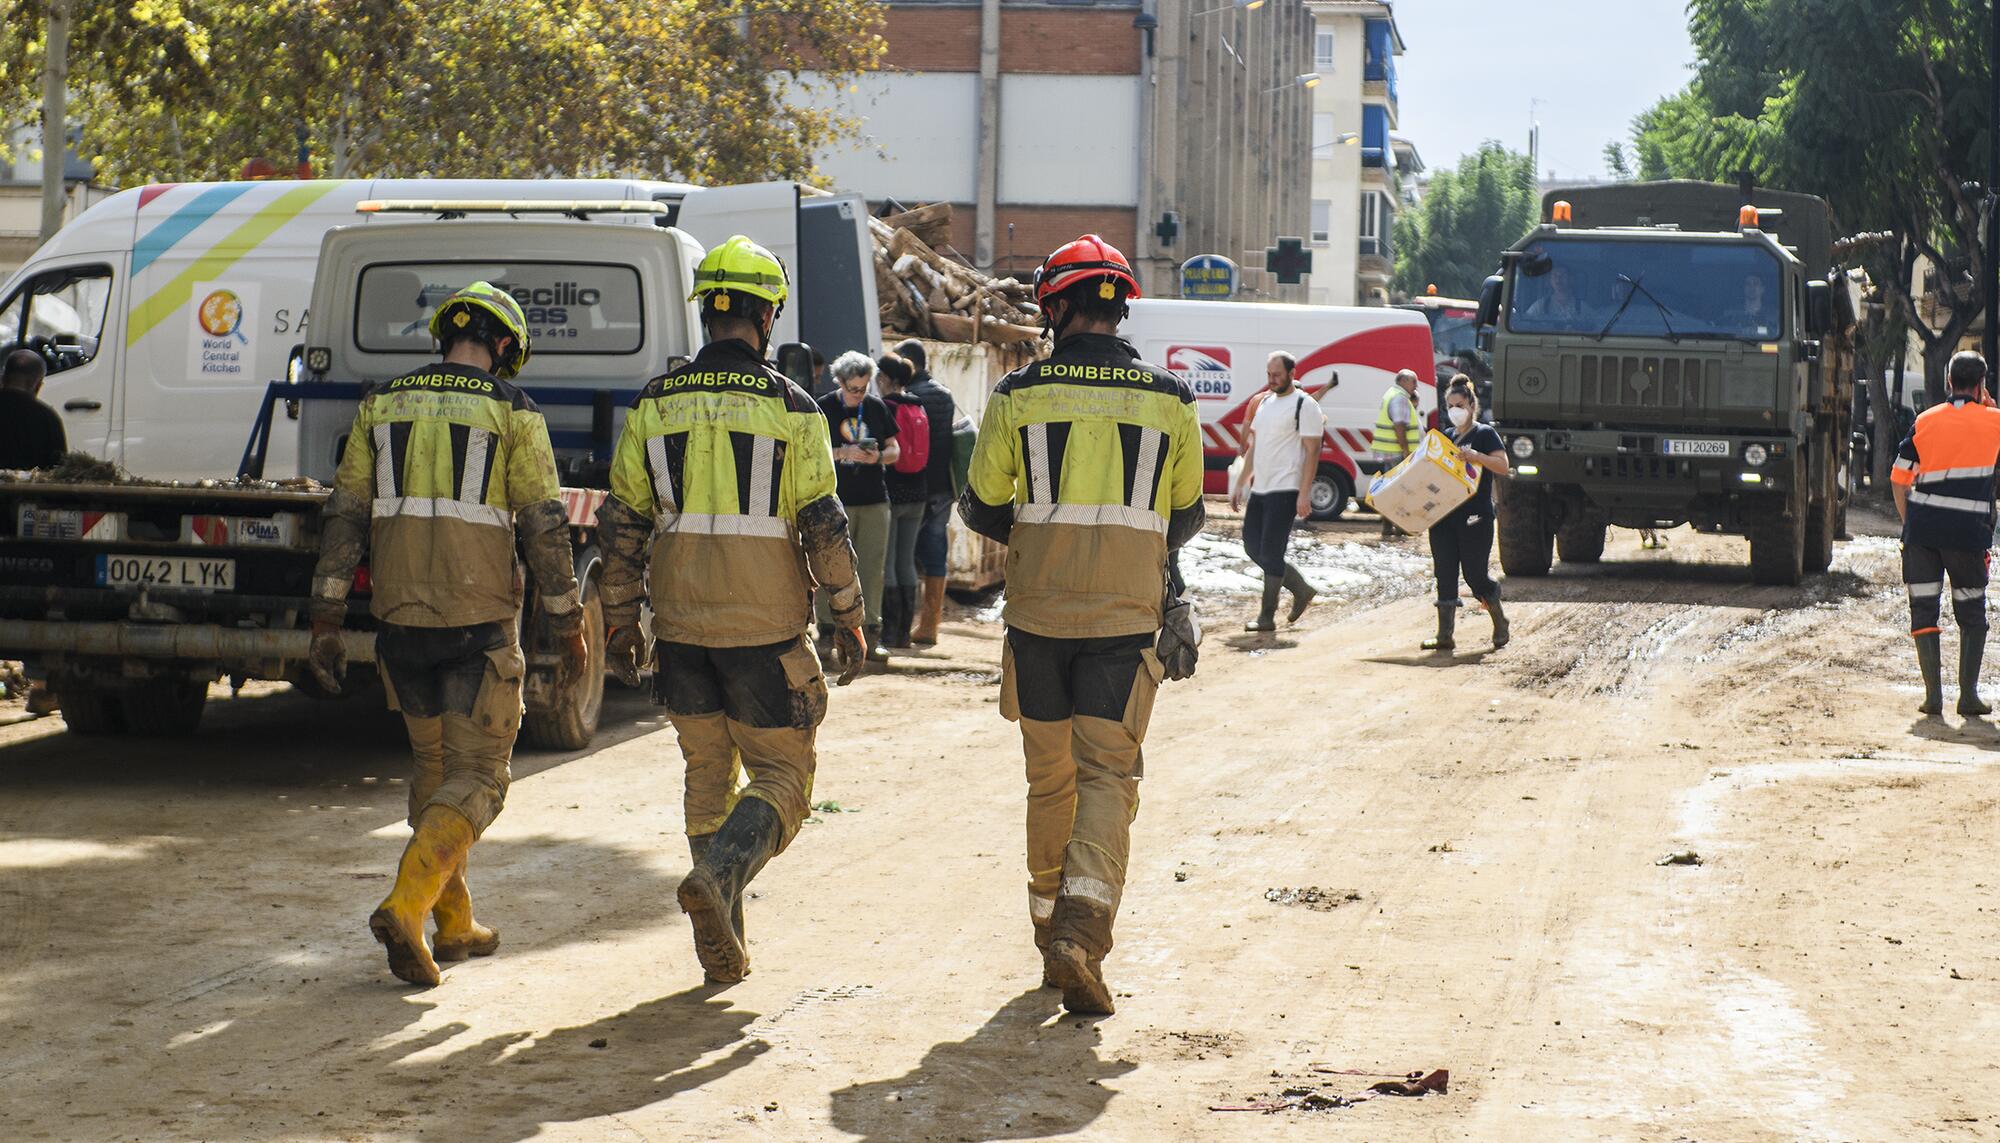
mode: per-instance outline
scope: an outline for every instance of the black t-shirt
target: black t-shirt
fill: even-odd
[[[0,469],[51,468],[60,463],[66,451],[66,433],[61,417],[56,411],[26,392],[0,388]]]
[[[873,395],[865,395],[859,408],[849,409],[837,390],[819,399],[818,406],[828,422],[831,441],[836,449],[846,445],[871,442],[882,444],[892,439],[897,432],[893,416],[883,402]],[[885,467],[877,463],[836,462],[838,498],[846,505],[866,505],[884,503],[888,498],[884,477]]]
[[[1446,519],[1458,522],[1470,522],[1473,516],[1486,521],[1492,519],[1494,512],[1492,488],[1493,474],[1484,468],[1478,468],[1478,488],[1474,495]],[[1504,451],[1504,443],[1496,430],[1489,425],[1480,422],[1465,439],[1454,441],[1462,452],[1488,454]]]

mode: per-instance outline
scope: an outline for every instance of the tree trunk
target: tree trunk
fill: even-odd
[[[71,20],[71,0],[48,0],[46,23],[42,129],[43,162],[42,177],[42,213],[39,243],[46,244],[62,226],[65,203],[64,175],[67,147],[66,112],[67,58]]]
[[[1895,450],[1899,447],[1897,407],[1891,400],[1887,376],[1872,376],[1866,381],[1870,408],[1873,415],[1869,484],[1871,492],[1878,497],[1887,495]]]

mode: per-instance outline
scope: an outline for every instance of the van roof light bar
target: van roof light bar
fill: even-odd
[[[356,204],[356,213],[403,213],[436,215],[445,218],[461,218],[473,214],[557,214],[586,221],[592,214],[617,214],[670,215],[673,209],[667,204],[651,200],[484,200],[480,199],[448,200],[395,199],[391,200],[366,200]]]

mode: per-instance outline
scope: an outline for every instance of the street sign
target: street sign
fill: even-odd
[[[1183,263],[1181,271],[1182,283],[1182,296],[1187,299],[1226,300],[1236,295],[1238,284],[1238,267],[1232,260],[1222,255],[1206,254],[1194,256]]]
[[[1313,255],[1305,250],[1303,241],[1295,237],[1279,237],[1275,246],[1266,248],[1266,271],[1274,275],[1279,284],[1299,284],[1304,276],[1312,272]]]

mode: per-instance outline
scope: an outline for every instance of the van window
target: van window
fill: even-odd
[[[427,326],[434,309],[456,290],[479,280],[509,291],[520,304],[527,320],[534,354],[632,354],[644,344],[644,302],[639,272],[630,265],[537,261],[380,262],[366,267],[359,277],[354,336],[356,348],[370,353],[429,354],[435,347]]]
[[[0,348],[25,347],[39,352],[47,362],[50,375],[79,367],[93,360],[99,349],[111,295],[111,268],[103,264],[54,270],[37,275],[0,306]]]

